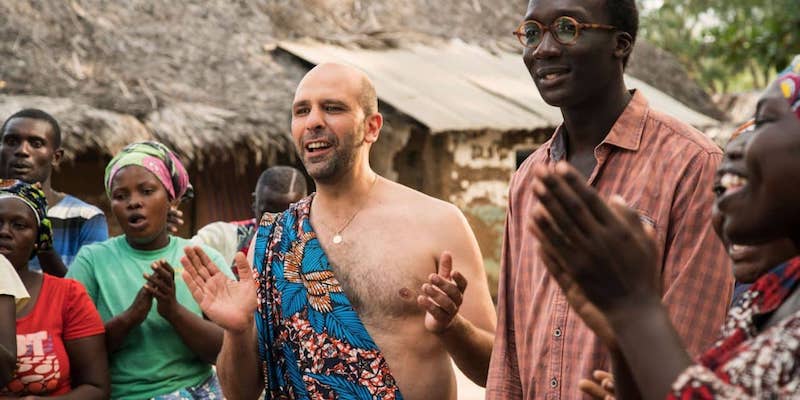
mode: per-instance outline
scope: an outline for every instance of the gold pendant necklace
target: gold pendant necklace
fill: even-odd
[[[349,225],[359,213],[368,200],[372,190],[374,187],[378,179],[378,174],[376,173],[372,183],[363,202],[359,208],[351,215],[339,229],[335,231],[334,235],[332,238],[332,243],[338,245],[344,241],[342,234],[343,232]]]

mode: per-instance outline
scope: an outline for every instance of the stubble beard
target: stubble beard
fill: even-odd
[[[314,181],[320,183],[335,183],[348,173],[355,167],[358,151],[365,143],[363,134],[359,135],[357,131],[343,140],[339,142],[339,147],[333,153],[330,159],[323,163],[319,163],[312,165],[305,161],[305,166],[307,171]]]

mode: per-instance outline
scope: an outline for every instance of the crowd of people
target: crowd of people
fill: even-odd
[[[370,166],[370,149],[380,137],[383,121],[373,83],[358,67],[324,62],[310,70],[298,84],[292,105],[291,133],[298,155],[317,190],[309,195],[304,174],[290,166],[273,166],[262,173],[253,192],[253,219],[211,223],[191,238],[176,237],[177,204],[194,196],[189,177],[179,157],[163,143],[145,141],[127,145],[107,165],[103,184],[122,235],[108,238],[106,218],[98,208],[51,188],[51,175],[62,155],[59,123],[45,111],[26,108],[4,120],[0,138],[0,397],[83,399],[457,399],[453,365],[486,390],[486,399],[727,399],[800,397],[800,260],[797,256],[800,186],[800,56],[763,93],[752,120],[733,136],[724,153],[696,129],[649,106],[643,93],[626,88],[623,74],[638,31],[638,11],[634,0],[532,0],[515,34],[524,48],[522,59],[544,101],[561,109],[564,122],[518,169],[510,185],[497,308],[493,305],[477,240],[462,212],[452,205],[381,177]]]

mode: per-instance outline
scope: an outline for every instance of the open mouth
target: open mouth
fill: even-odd
[[[304,148],[305,148],[306,152],[312,155],[322,153],[332,147],[332,146],[329,142],[325,141],[313,141],[305,144]]]
[[[542,80],[545,81],[553,81],[566,74],[565,72],[558,72],[554,73],[550,73],[543,76]]]
[[[143,225],[146,221],[146,219],[144,216],[137,214],[128,217],[128,225],[132,227],[139,227]]]
[[[562,67],[544,67],[536,70],[536,75],[542,83],[553,83],[566,76],[570,72],[568,68]]]
[[[720,195],[729,195],[741,191],[743,187],[747,185],[748,179],[743,175],[732,172],[725,172],[719,181],[719,185]]]
[[[748,259],[752,255],[756,247],[743,245],[732,244],[728,246],[728,252],[729,256],[733,261],[738,262]]]

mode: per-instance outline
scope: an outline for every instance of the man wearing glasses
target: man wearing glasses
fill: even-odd
[[[635,41],[639,15],[634,0],[531,0],[524,21],[514,33],[524,47],[523,59],[544,101],[561,109],[564,121],[549,140],[541,146],[523,163],[511,182],[499,291],[498,325],[487,385],[487,399],[578,399],[582,396],[577,384],[598,369],[608,369],[615,352],[609,352],[569,305],[558,285],[548,273],[539,254],[538,244],[530,230],[528,214],[535,205],[534,192],[542,194],[541,183],[534,178],[534,165],[551,165],[563,160],[576,167],[605,198],[618,194],[653,228],[661,254],[663,299],[687,347],[697,354],[713,340],[724,317],[733,285],[731,273],[727,267],[725,251],[711,229],[712,183],[722,152],[709,140],[694,128],[650,108],[642,93],[626,88],[622,74]]]

